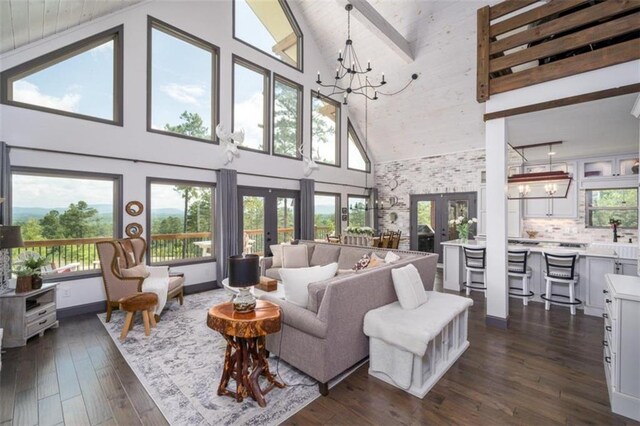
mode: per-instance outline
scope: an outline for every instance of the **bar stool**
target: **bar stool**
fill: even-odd
[[[527,306],[529,298],[533,297],[534,293],[529,290],[529,280],[532,274],[532,268],[526,264],[531,250],[528,249],[524,250],[508,250],[508,276],[522,280],[522,288],[509,286],[509,293],[510,297],[517,297],[522,299],[523,305]]]
[[[463,284],[466,289],[466,295],[469,296],[471,291],[482,291],[486,298],[486,281],[487,283],[486,274],[486,247],[468,246],[463,246],[466,271],[466,280]],[[483,282],[476,281],[472,281],[472,273],[483,273]]]
[[[545,309],[549,311],[551,303],[570,306],[571,315],[576,315],[576,306],[582,304],[582,300],[575,298],[575,287],[578,282],[579,277],[575,269],[579,253],[554,253],[544,252],[546,267],[544,274],[546,285],[546,290],[545,295],[540,295],[545,302]],[[552,284],[568,285],[569,289],[569,296],[553,293]],[[567,301],[560,299],[569,299]]]

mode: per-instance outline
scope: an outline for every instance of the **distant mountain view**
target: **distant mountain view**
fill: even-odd
[[[20,207],[14,206],[12,209],[12,220],[15,222],[24,222],[30,219],[34,219],[39,220],[46,216],[50,211],[55,210],[62,214],[68,209],[69,206],[52,208],[30,207]],[[111,216],[113,211],[112,205],[108,204],[97,204],[95,205],[90,205],[87,207],[97,209],[99,217]]]

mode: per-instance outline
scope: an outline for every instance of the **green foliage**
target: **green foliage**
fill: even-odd
[[[30,241],[44,240],[43,233],[43,229],[40,223],[36,218],[30,218],[21,225],[21,231],[23,240]]]
[[[366,226],[366,211],[363,209],[349,209],[348,223],[350,227],[361,227]]]
[[[275,154],[297,157],[298,153],[297,139],[298,135],[298,102],[299,102],[297,89],[276,82],[275,89],[274,128],[274,150]]]
[[[638,192],[634,187],[629,189],[594,190],[588,191],[588,200],[589,208],[588,212],[589,216],[589,226],[598,227],[609,227],[611,218],[621,221],[619,227],[626,228],[637,228],[638,224],[638,202],[637,198]]]
[[[417,225],[429,225],[434,229],[434,222],[432,218],[433,211],[432,208],[432,201],[419,201],[417,204]]]
[[[92,236],[90,231],[93,229],[91,225],[90,220],[94,219],[97,214],[97,210],[89,207],[85,201],[80,201],[76,204],[70,204],[68,208],[59,218],[59,222],[65,238],[84,238]]]
[[[208,128],[203,125],[203,121],[198,113],[191,113],[185,110],[180,116],[180,118],[183,122],[177,125],[171,125],[167,123],[164,128],[167,131],[184,135],[194,137],[206,139],[211,139],[211,134]]]
[[[331,123],[332,124],[327,123],[328,117],[321,113],[333,104],[326,103],[321,99],[314,97],[312,102],[312,144],[314,148],[314,153],[312,154],[312,158],[322,162],[333,163],[332,159],[322,156],[318,148],[320,145],[333,144],[335,143],[335,122]]]
[[[56,210],[52,210],[42,218],[39,223],[42,229],[42,235],[46,240],[55,239],[59,239],[64,238],[64,231],[60,222],[60,213]]]

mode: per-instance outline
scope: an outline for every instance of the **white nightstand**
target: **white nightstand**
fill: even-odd
[[[13,290],[6,293],[0,294],[0,326],[3,330],[4,334],[2,341],[2,348],[8,348],[17,347],[26,345],[27,339],[37,334],[42,336],[47,329],[59,326],[56,314],[56,291],[58,283],[46,283],[40,289],[22,293],[17,293]]]

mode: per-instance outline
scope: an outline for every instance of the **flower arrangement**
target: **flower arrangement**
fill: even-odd
[[[366,227],[350,226],[345,229],[345,232],[349,234],[364,235],[373,236],[374,234],[374,230],[370,227],[364,226]]]
[[[477,218],[466,218],[463,216],[459,216],[455,219],[451,219],[449,222],[449,225],[454,225],[456,228],[458,234],[458,238],[464,240],[468,240],[470,227],[477,222]]]

